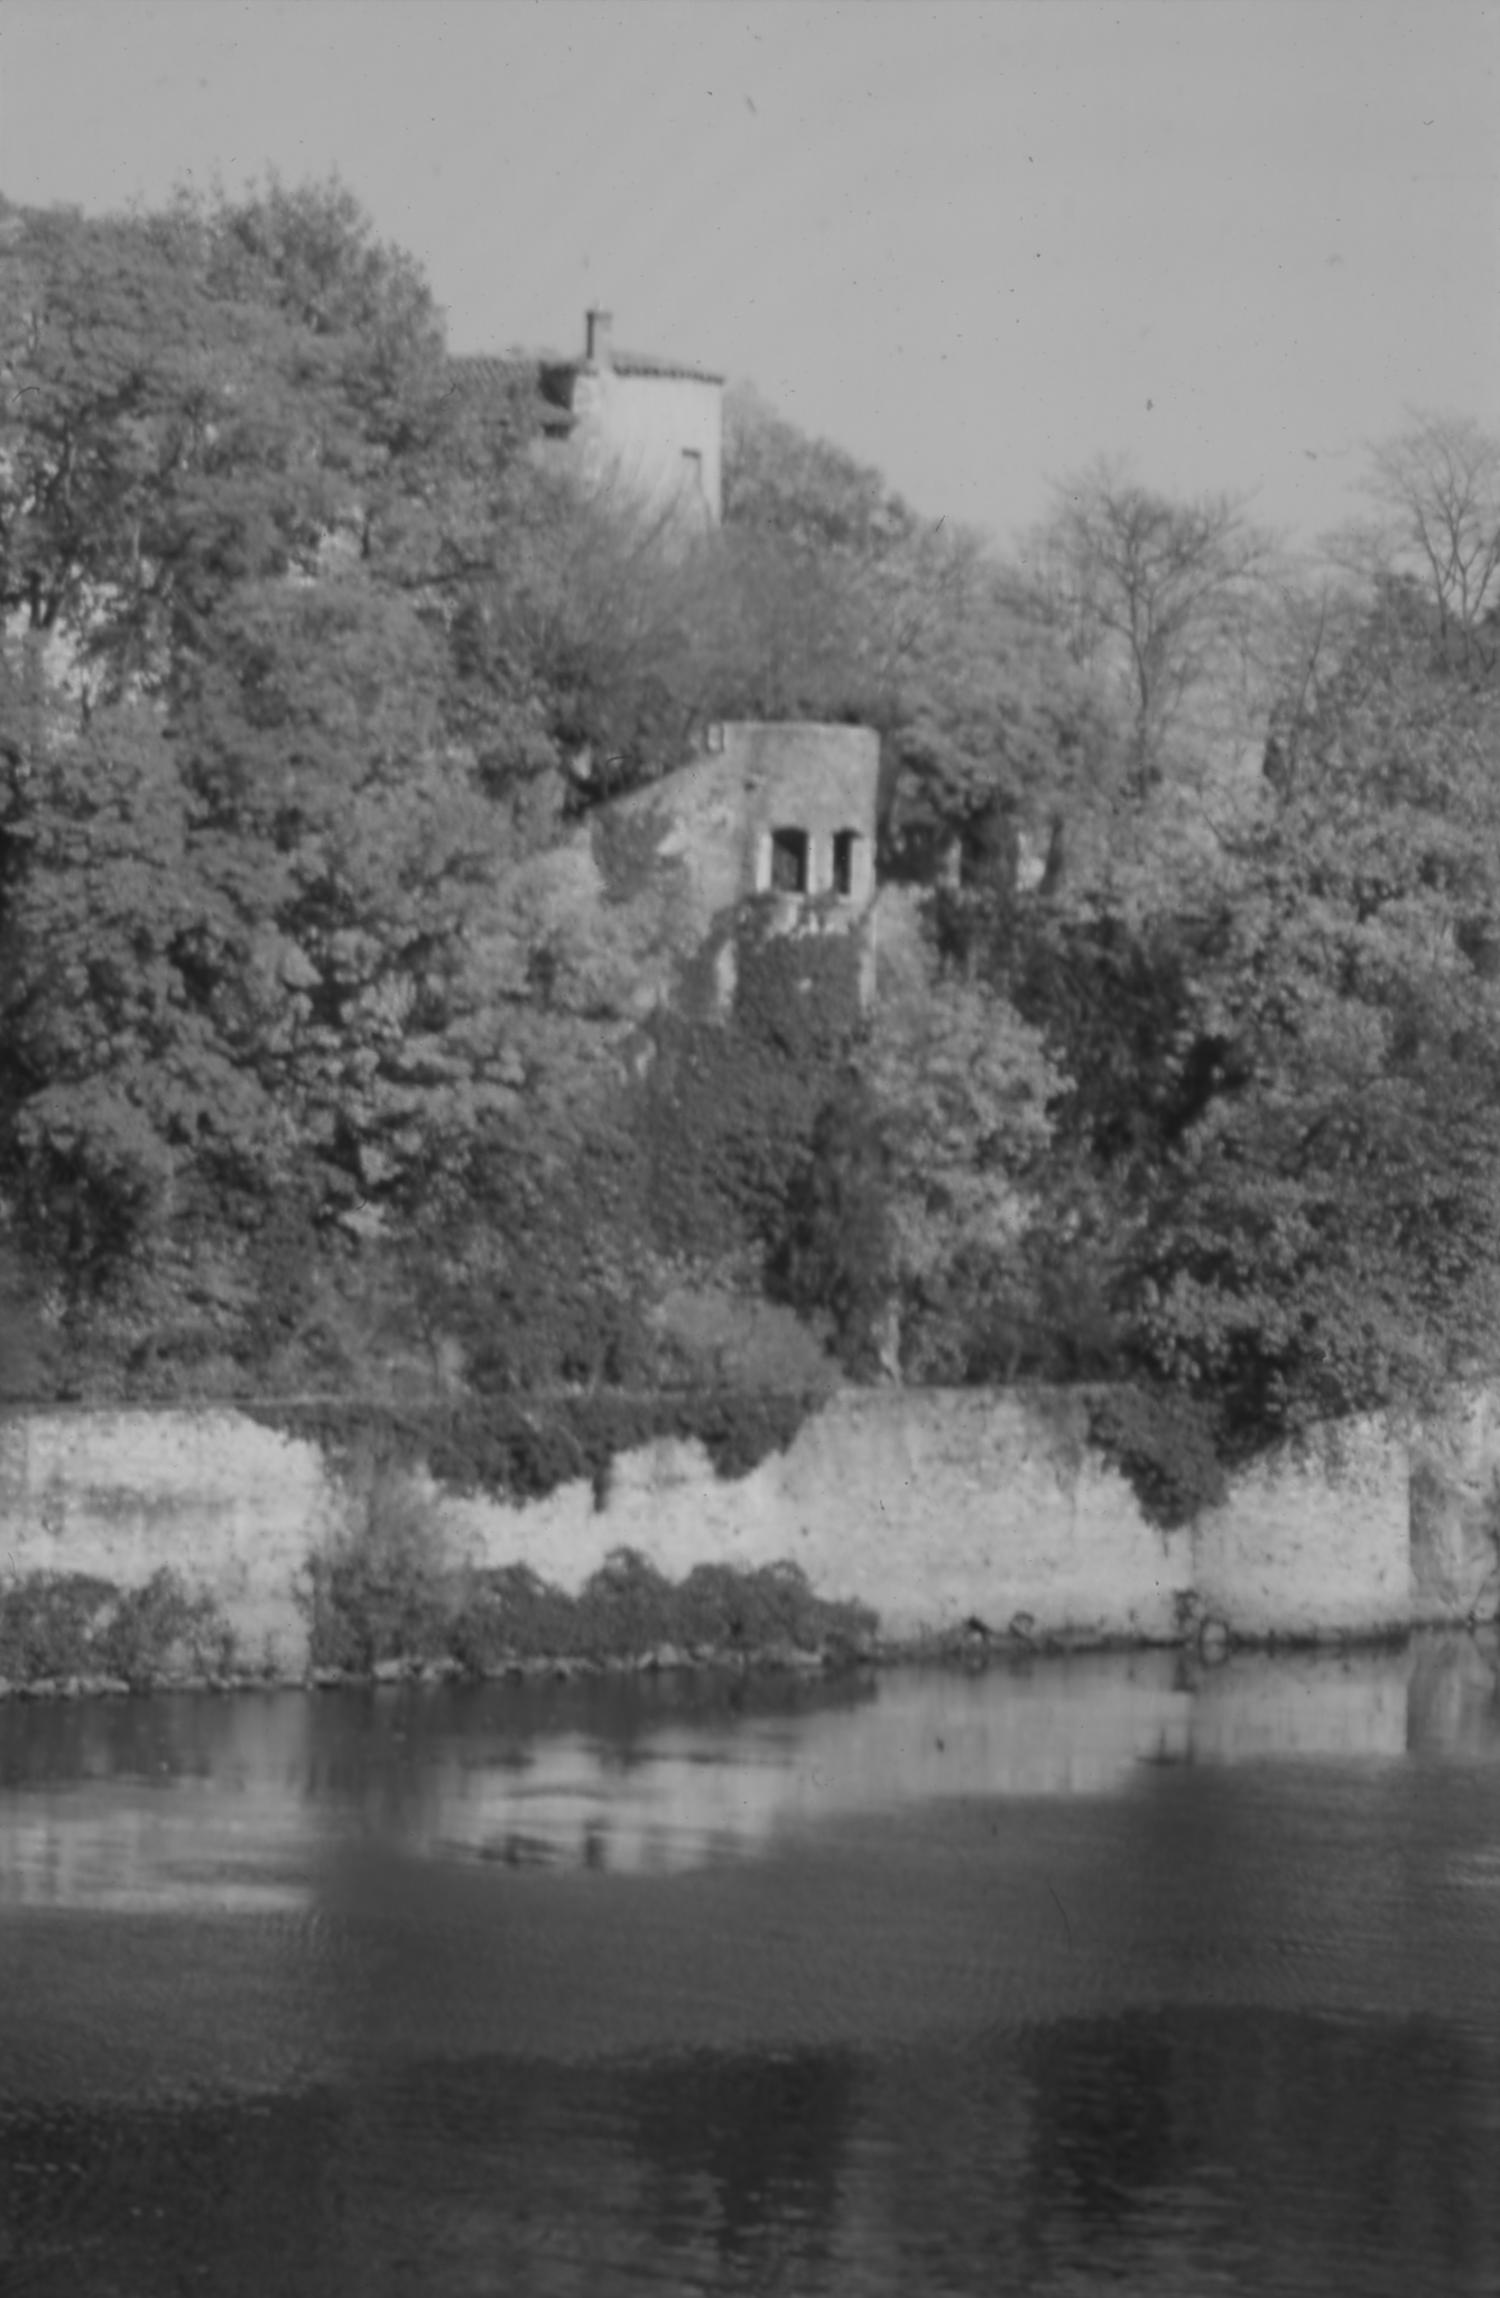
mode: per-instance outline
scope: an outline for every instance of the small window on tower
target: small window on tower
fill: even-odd
[[[833,890],[836,895],[845,898],[851,897],[855,887],[855,862],[857,842],[857,832],[845,830],[833,833]]]
[[[703,457],[699,450],[683,449],[681,454],[683,483],[692,491],[701,495],[703,491]]]
[[[802,894],[806,892],[808,879],[808,833],[799,829],[786,828],[773,830],[771,841],[771,889],[784,894]]]

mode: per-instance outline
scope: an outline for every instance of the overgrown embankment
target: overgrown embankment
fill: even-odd
[[[452,1571],[415,1517],[402,1513],[399,1499],[383,1508],[380,1522],[310,1560],[307,1590],[310,1680],[323,1684],[409,1677],[487,1677],[534,1670],[659,1670],[690,1666],[825,1669],[875,1657],[876,1614],[863,1604],[822,1601],[792,1563],[746,1571],[707,1563],[675,1582],[631,1549],[615,1551],[574,1595],[524,1565]],[[125,1589],[89,1574],[32,1572],[0,1587],[0,1694],[64,1697],[171,1689],[226,1689],[264,1681],[213,1596],[163,1569],[142,1588]]]
[[[538,1663],[632,1668],[707,1665],[825,1666],[873,1656],[877,1617],[865,1604],[819,1599],[798,1567],[786,1562],[749,1570],[706,1561],[675,1581],[633,1549],[614,1550],[573,1594],[524,1564],[447,1569],[422,1512],[396,1488],[387,1489],[369,1521],[314,1564],[310,1577],[311,1660],[315,1670],[363,1677],[426,1668],[481,1678]]]
[[[1340,1423],[1233,1473],[1222,1500],[1175,1525],[1148,1511],[1098,1440],[1097,1397],[1077,1390],[848,1389],[837,1391],[745,1472],[727,1476],[696,1437],[659,1436],[589,1459],[534,1498],[436,1475],[420,1453],[407,1465],[378,1444],[273,1428],[234,1410],[33,1411],[0,1416],[0,1674],[12,1682],[306,1681],[311,1674],[483,1673],[541,1665],[826,1664],[871,1652],[998,1644],[1173,1643],[1214,1620],[1230,1638],[1307,1640],[1397,1633],[1415,1619],[1480,1617],[1493,1561],[1489,1436],[1480,1428],[1432,1466],[1445,1498],[1416,1513],[1408,1443],[1384,1423]],[[1441,1548],[1441,1572],[1413,1564],[1418,1537]]]

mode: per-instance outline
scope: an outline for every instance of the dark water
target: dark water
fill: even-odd
[[[778,1689],[678,1682],[0,1707],[0,2290],[29,2298],[625,2292],[1311,2294],[1500,2294],[1500,1695],[1494,1649],[1459,1640],[1353,1659],[1237,1660],[1195,1679],[1164,1654]]]

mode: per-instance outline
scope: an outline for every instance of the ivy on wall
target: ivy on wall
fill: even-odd
[[[637,1098],[633,1121],[645,1160],[650,1224],[659,1249],[693,1258],[717,1259],[730,1241],[773,1253],[780,1242],[791,1181],[807,1159],[821,1113],[840,1093],[863,1023],[860,998],[861,938],[857,932],[781,932],[773,904],[747,904],[733,923],[733,1006],[723,1019],[664,1013],[653,1026],[653,1056]],[[717,953],[710,949],[698,962],[712,966]]]
[[[730,1480],[747,1474],[771,1453],[786,1449],[818,1399],[812,1395],[733,1391],[643,1392],[604,1389],[567,1394],[513,1395],[413,1407],[332,1399],[241,1407],[261,1423],[320,1445],[343,1476],[375,1480],[423,1465],[451,1489],[515,1501],[538,1499],[568,1482],[587,1478],[601,1507],[607,1497],[611,1463],[617,1455],[666,1438],[701,1442],[719,1476]]]

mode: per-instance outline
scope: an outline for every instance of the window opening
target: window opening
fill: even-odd
[[[854,892],[854,873],[857,833],[847,830],[833,833],[833,890],[836,895],[847,898]]]
[[[771,843],[771,889],[779,893],[803,894],[807,891],[808,873],[808,835],[803,829],[773,829]]]

